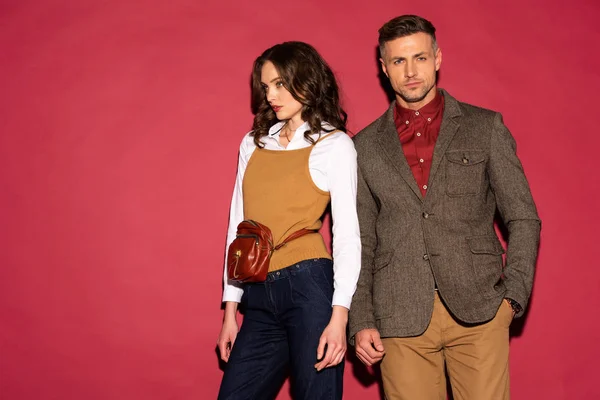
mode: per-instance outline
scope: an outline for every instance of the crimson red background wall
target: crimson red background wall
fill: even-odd
[[[514,399],[591,399],[600,396],[598,385],[600,280],[598,269],[598,99],[600,84],[598,55],[600,6],[593,0],[553,1],[430,1],[422,3],[393,1],[298,1],[294,2],[187,0],[153,1],[2,0],[0,4],[0,393],[2,400],[87,399],[215,399],[221,375],[215,349],[220,323],[221,272],[228,212],[239,142],[251,125],[248,83],[252,60],[267,47],[286,40],[304,40],[316,46],[334,68],[341,84],[352,131],[356,132],[384,112],[388,101],[379,83],[375,52],[377,29],[392,16],[415,12],[434,21],[443,55],[441,86],[463,101],[501,111],[513,133],[543,221],[542,243],[533,297],[525,325],[512,340],[511,378]],[[345,399],[378,398],[379,389],[357,364],[346,364]],[[290,398],[285,387],[279,399]]]

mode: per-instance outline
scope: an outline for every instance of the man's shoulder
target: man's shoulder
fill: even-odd
[[[474,140],[481,143],[488,143],[496,129],[498,125],[498,121],[502,121],[501,114],[497,111],[457,100],[445,93],[446,101],[444,113],[444,118],[448,110],[448,117],[452,119],[455,117],[461,117],[457,120],[461,126],[459,131],[466,135],[470,135],[470,140]]]
[[[444,91],[445,99],[446,103],[446,107],[457,107],[462,115],[463,118],[488,119],[493,119],[498,113],[497,111],[478,106],[465,102],[456,99]]]
[[[367,143],[372,141],[377,135],[386,116],[387,110],[379,117],[362,129],[352,138],[354,142],[356,148],[363,146]]]
[[[459,102],[462,111],[464,116],[474,116],[486,118],[493,118],[498,113],[497,111],[478,106],[463,102]]]

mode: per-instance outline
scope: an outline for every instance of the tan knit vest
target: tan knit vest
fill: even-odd
[[[303,149],[280,151],[256,148],[248,163],[243,180],[243,189],[244,219],[255,220],[271,228],[275,246],[292,233],[303,228],[318,229],[322,226],[321,218],[330,200],[329,193],[321,190],[314,184],[309,171],[309,158],[314,145]],[[287,267],[303,260],[315,258],[331,258],[321,236],[318,232],[295,239],[273,253],[270,263],[269,272]],[[321,137],[319,141],[329,136],[329,134]]]

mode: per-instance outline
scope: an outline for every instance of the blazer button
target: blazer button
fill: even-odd
[[[429,258],[428,254],[424,254],[423,257],[424,260],[429,260]]]

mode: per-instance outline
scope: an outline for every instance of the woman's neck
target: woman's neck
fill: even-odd
[[[280,144],[285,147],[290,143],[294,136],[296,131],[305,121],[299,120],[300,121],[291,119],[286,121],[281,130],[279,140]]]
[[[299,118],[292,118],[288,120],[287,120],[284,126],[285,127],[290,131],[292,135],[305,121]]]

